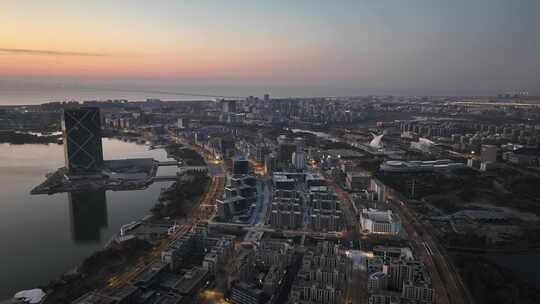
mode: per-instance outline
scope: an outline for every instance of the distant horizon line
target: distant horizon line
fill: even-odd
[[[213,99],[175,99],[148,97],[144,99],[115,98],[99,99],[77,100],[74,99],[70,100],[51,101],[39,103],[17,104],[0,104],[0,108],[11,107],[37,106],[54,103],[69,103],[71,102],[80,104],[89,103],[105,103],[113,101],[124,101],[136,103],[148,102],[153,100],[156,101],[158,100],[164,102],[199,102],[216,101],[220,99],[227,100],[241,100],[253,97],[262,99],[263,97],[253,95],[247,96],[230,96],[212,95],[198,94],[176,93],[170,95],[178,95],[194,97],[208,97]],[[347,99],[373,97],[386,97],[409,98],[474,98],[502,98],[498,95],[408,95],[386,94],[367,94],[368,95],[334,96],[300,96],[278,97],[271,97],[270,100],[290,100],[319,99]],[[511,97],[506,99],[523,100],[540,99],[540,96],[532,95],[520,98]],[[159,94],[169,94],[164,92],[159,92]]]

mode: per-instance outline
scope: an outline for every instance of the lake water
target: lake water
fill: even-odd
[[[155,183],[145,190],[96,192],[89,195],[70,195],[63,193],[52,195],[29,195],[30,190],[44,180],[45,174],[63,166],[63,147],[59,145],[39,145],[35,144],[23,145],[0,144],[0,300],[12,297],[16,291],[43,285],[79,264],[85,257],[102,248],[121,226],[146,215],[157,200],[161,188],[171,183]],[[104,159],[151,157],[158,160],[167,160],[165,150],[150,150],[145,146],[113,139],[103,139]],[[157,174],[174,174],[176,167],[161,167]]]

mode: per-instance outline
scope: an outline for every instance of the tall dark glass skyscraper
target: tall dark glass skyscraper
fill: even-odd
[[[62,128],[64,143],[65,164],[70,173],[75,174],[80,174],[96,172],[103,166],[103,156],[101,136],[101,127],[100,110],[96,107],[82,107],[75,109],[65,109],[62,114]]]

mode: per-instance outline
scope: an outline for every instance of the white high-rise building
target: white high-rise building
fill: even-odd
[[[296,170],[303,170],[307,168],[306,163],[305,154],[304,152],[300,152],[296,151],[298,152],[293,152],[292,157],[292,163]]]
[[[481,158],[482,162],[488,162],[494,163],[497,161],[497,157],[498,147],[494,145],[482,145],[481,154]]]
[[[180,129],[188,128],[188,125],[189,123],[187,118],[178,118],[177,121],[177,128]]]

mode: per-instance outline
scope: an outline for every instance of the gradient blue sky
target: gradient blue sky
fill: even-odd
[[[224,88],[239,95],[260,89],[289,88],[292,95],[312,95],[316,94],[338,95],[386,93],[401,94],[488,94],[506,90],[521,89],[540,94],[540,0],[441,0],[261,1],[204,1],[145,1],[3,0],[0,4],[0,88],[12,89],[25,83],[61,86],[65,82],[71,85],[80,83],[98,86],[102,83],[136,86],[190,89]]]

